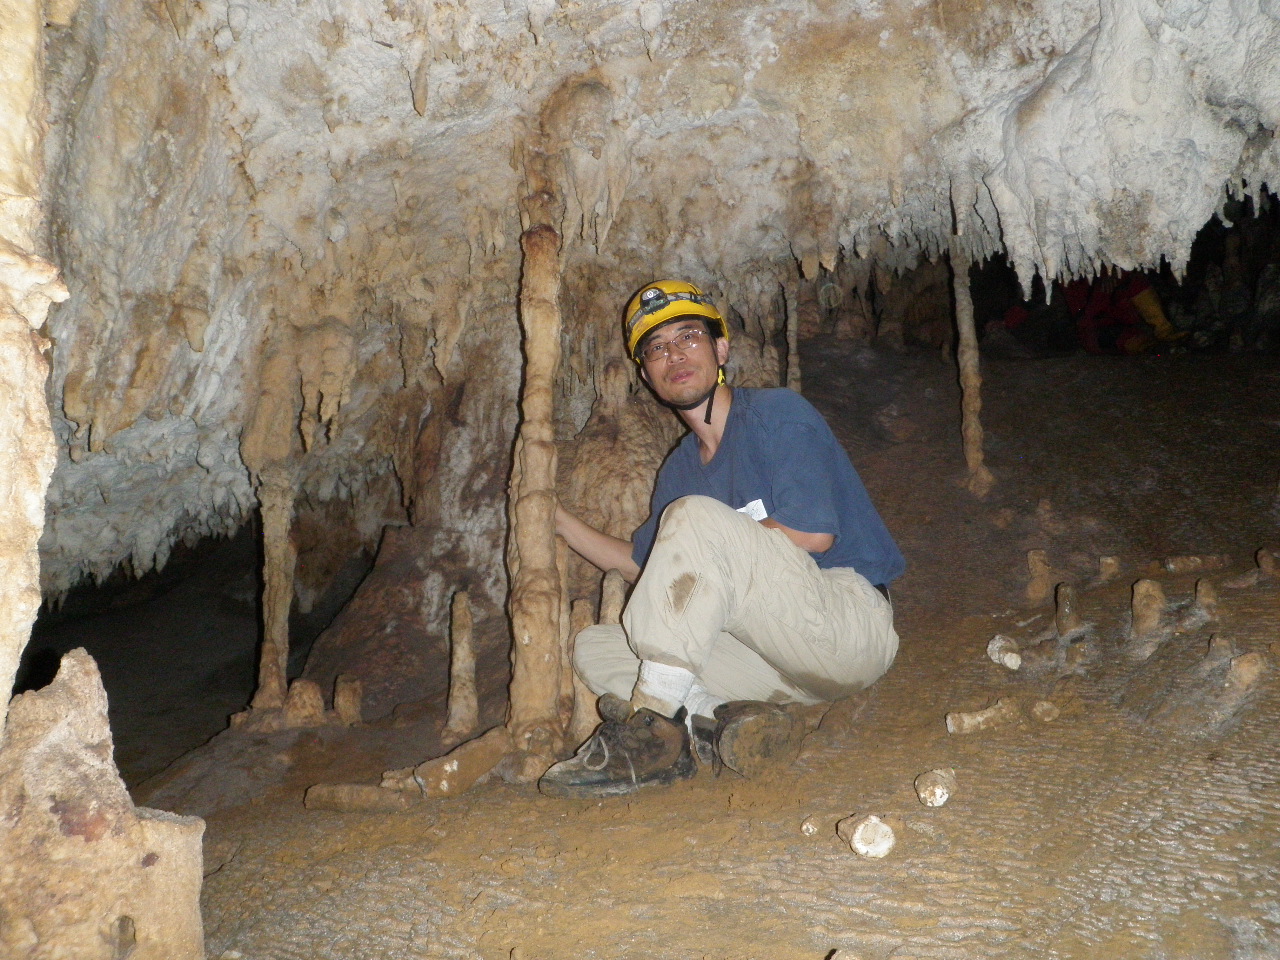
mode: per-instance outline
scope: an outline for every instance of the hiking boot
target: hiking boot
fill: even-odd
[[[723,767],[716,749],[716,739],[719,721],[705,716],[696,714],[690,717],[691,746],[699,767],[708,767],[717,777]]]
[[[539,789],[544,795],[566,798],[595,798],[629,794],[644,786],[670,783],[694,776],[696,769],[683,707],[672,720],[648,709],[630,710],[630,705],[616,696],[607,694],[600,699],[600,713],[605,719],[573,757],[551,766],[538,782]]]
[[[757,776],[770,767],[790,764],[797,758],[802,742],[808,731],[806,724],[779,705],[760,701],[733,701],[715,708],[717,723],[715,741],[717,755],[724,765],[747,778]]]

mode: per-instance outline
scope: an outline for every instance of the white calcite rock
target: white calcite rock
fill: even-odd
[[[986,651],[988,658],[993,662],[1013,671],[1017,670],[1021,667],[1022,661],[1018,645],[1013,639],[997,633],[988,643]]]
[[[954,794],[957,788],[957,780],[954,769],[944,768],[927,771],[917,776],[914,782],[915,791],[920,802],[927,807],[939,807],[945,805]]]
[[[850,845],[851,849],[860,856],[869,859],[879,859],[889,855],[896,843],[896,836],[893,828],[880,817],[873,814],[859,817],[853,816],[840,821],[837,825],[837,834]]]

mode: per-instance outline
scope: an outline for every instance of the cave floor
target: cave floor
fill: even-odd
[[[844,441],[912,566],[894,590],[901,650],[893,669],[870,690],[832,707],[794,765],[749,782],[726,773],[600,802],[545,800],[531,787],[492,782],[393,814],[305,811],[300,790],[316,780],[375,780],[379,768],[429,757],[439,721],[299,737],[275,754],[282,775],[250,801],[208,813],[203,910],[210,958],[705,958],[1280,957],[1280,645],[1280,583],[1251,580],[1256,548],[1279,546],[1280,370],[1273,358],[1228,355],[1107,359],[1077,357],[984,363],[988,461],[999,483],[982,503],[964,491],[954,374],[935,354],[881,354],[847,347],[805,357],[806,390]],[[985,658],[986,642],[1001,632],[1027,646],[1054,627],[1052,607],[1027,603],[1026,551],[1043,548],[1059,579],[1077,584],[1084,629],[1060,662],[1010,672]],[[1157,579],[1169,600],[1169,636],[1146,661],[1127,653],[1130,585],[1141,576]],[[876,812],[896,827],[897,846],[882,860],[860,859],[835,834],[838,820]],[[1001,698],[1018,703],[1022,715],[986,732],[950,736],[943,715],[983,707]],[[915,798],[913,778],[938,766],[954,768],[959,788],[946,806],[926,809]],[[1192,602],[1197,576],[1209,578],[1220,598],[1216,617],[1206,622]],[[1192,554],[1223,565],[1208,572],[1170,574],[1159,562]],[[1122,572],[1108,583],[1095,582],[1099,555],[1118,556]],[[1052,702],[1056,719],[1035,719],[1032,705]],[[210,762],[201,775],[214,782],[226,769]],[[1211,635],[1226,653],[1205,660]]]

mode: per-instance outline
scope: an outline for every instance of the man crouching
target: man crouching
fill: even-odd
[[[617,569],[635,585],[619,626],[590,626],[575,638],[574,667],[586,685],[600,697],[601,725],[572,758],[552,766],[538,783],[543,793],[564,797],[597,797],[630,793],[642,786],[689,778],[696,770],[695,754],[750,777],[774,759],[794,757],[805,729],[781,704],[815,704],[845,696],[874,682],[888,669],[898,649],[887,585],[905,569],[904,559],[876,511],[857,473],[819,412],[792,390],[730,388],[722,371],[730,353],[726,324],[710,299],[691,283],[666,279],[644,286],[628,304],[625,327],[628,350],[658,400],[675,409],[690,431],[666,459],[657,476],[650,516],[629,542],[602,533],[561,508],[556,511],[557,531],[574,551],[603,570]]]

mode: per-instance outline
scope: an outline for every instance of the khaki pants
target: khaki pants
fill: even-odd
[[[731,700],[813,703],[835,699],[871,684],[890,667],[898,647],[890,603],[866,579],[850,568],[820,570],[811,557],[779,530],[768,528],[712,498],[691,496],[673,502],[663,514],[651,554],[625,610],[622,624],[586,627],[576,638],[573,664],[590,690],[630,698],[642,659],[686,668],[695,674],[711,694]]]

